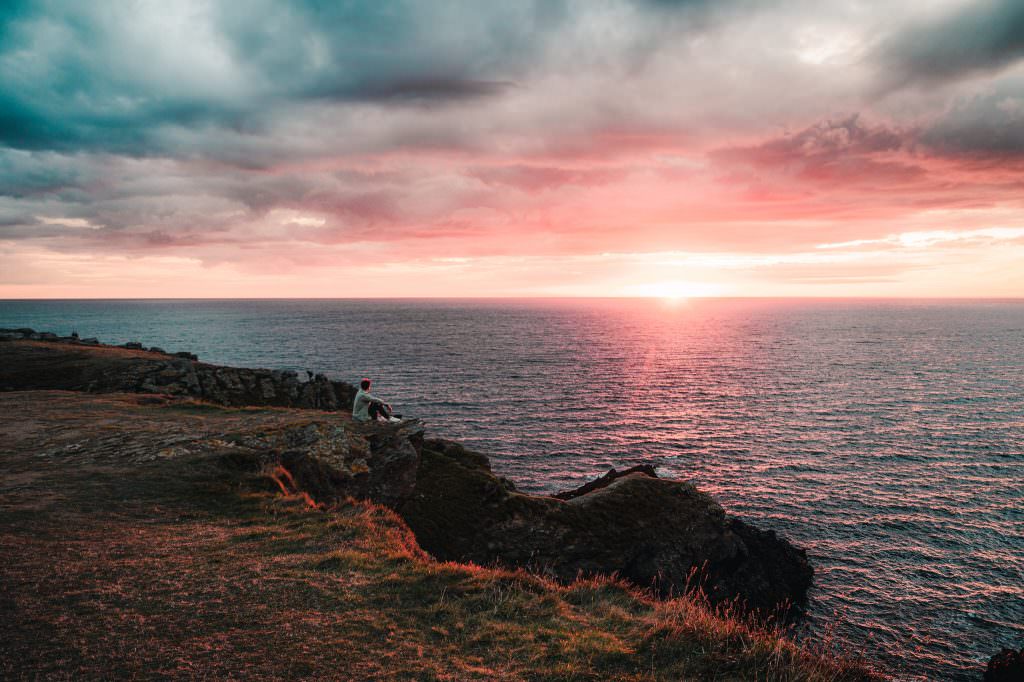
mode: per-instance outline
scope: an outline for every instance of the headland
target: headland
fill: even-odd
[[[0,493],[5,565],[5,676],[230,675],[333,677],[343,679],[874,679],[870,669],[786,638],[784,621],[798,612],[813,574],[804,552],[774,533],[729,516],[714,500],[687,482],[663,480],[647,468],[610,473],[581,489],[550,497],[526,495],[492,471],[487,457],[431,433],[415,419],[396,425],[354,423],[348,416],[353,387],[316,374],[305,381],[293,373],[213,366],[188,354],[44,337],[30,330],[11,330],[0,341],[0,455],[5,475]]]

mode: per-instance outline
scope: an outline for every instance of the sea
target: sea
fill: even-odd
[[[0,327],[20,327],[191,351],[210,363],[318,372],[352,383],[366,376],[398,412],[426,420],[430,433],[456,439],[490,456],[494,469],[525,491],[544,494],[576,486],[611,469],[653,463],[661,476],[692,481],[734,514],[781,533],[807,549],[816,571],[808,615],[799,635],[865,657],[902,680],[979,680],[987,658],[1003,647],[1024,647],[1024,300],[672,299],[412,299],[408,300],[98,300],[0,301]]]

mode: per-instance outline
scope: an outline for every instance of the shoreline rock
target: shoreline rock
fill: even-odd
[[[0,342],[8,342],[3,354],[9,359],[0,368],[0,390],[72,390],[96,393],[135,392],[186,396],[228,406],[267,406],[311,408],[329,411],[350,410],[356,390],[354,386],[318,374],[309,381],[301,382],[294,371],[226,367],[199,362],[194,354],[182,351],[170,355],[142,347],[141,342],[115,346],[90,343],[92,339],[63,338],[29,329],[0,330]]]
[[[1000,652],[992,656],[987,665],[983,678],[984,682],[1019,682],[1024,679],[1024,648],[1017,650],[1002,648]]]
[[[636,473],[641,473],[651,477],[658,477],[654,467],[650,465],[637,465],[621,471],[612,468],[606,474],[575,489],[559,492],[552,495],[555,499],[568,500],[573,499],[605,487],[609,485],[619,478]]]
[[[423,548],[439,559],[529,568],[567,583],[580,576],[613,574],[667,597],[700,588],[712,604],[736,601],[743,610],[754,610],[766,615],[798,615],[814,575],[805,552],[771,531],[762,531],[739,519],[729,517],[715,500],[689,483],[659,478],[643,468],[604,476],[596,486],[567,499],[518,494],[492,473],[487,458],[452,441],[428,439],[424,443],[414,496],[397,510],[410,526]]]

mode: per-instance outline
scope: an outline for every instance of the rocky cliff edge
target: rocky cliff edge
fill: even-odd
[[[438,559],[527,568],[567,583],[580,576],[615,575],[666,596],[700,589],[713,604],[731,601],[762,613],[788,612],[804,603],[813,573],[805,552],[777,534],[728,515],[718,503],[689,483],[658,478],[651,467],[609,473],[580,489],[549,497],[520,494],[510,482],[493,474],[487,457],[443,438],[426,438],[423,426],[414,420],[397,425],[355,423],[347,415],[355,391],[353,386],[317,375],[304,382],[293,372],[225,367],[202,363],[188,353],[170,354],[140,346],[116,347],[26,330],[0,330],[0,391],[63,390],[102,393],[130,392],[197,399],[223,405],[310,408],[341,413],[257,430],[243,430],[221,440],[224,463],[260,472],[286,492],[305,494],[313,504],[326,507],[350,496],[391,506],[406,521],[422,547]]]

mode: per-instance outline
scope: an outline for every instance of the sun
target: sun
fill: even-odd
[[[629,288],[629,295],[638,297],[659,298],[671,303],[682,301],[693,298],[709,297],[719,295],[722,290],[721,285],[703,282],[681,281],[668,281],[639,285]]]

